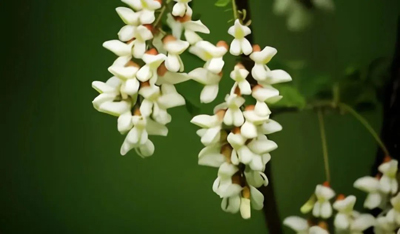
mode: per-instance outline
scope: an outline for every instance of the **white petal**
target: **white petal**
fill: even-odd
[[[321,203],[317,202],[317,204],[316,202],[313,208],[312,213],[314,217],[320,217],[321,213]]]
[[[196,44],[198,42],[202,40],[202,38],[196,33],[192,31],[188,30],[187,30],[184,32],[185,38],[190,45]]]
[[[269,85],[266,86],[261,88],[262,87],[255,89],[252,93],[252,95],[255,99],[259,101],[263,101],[263,102],[267,100],[268,99],[275,97],[279,95],[279,91],[273,87]]]
[[[329,218],[332,214],[332,209],[331,205],[329,201],[328,201],[321,203],[321,217],[324,218]]]
[[[125,24],[132,25],[138,25],[139,23],[139,21],[140,13],[135,13],[132,9],[125,7],[117,7],[116,10],[121,19],[123,20]]]
[[[222,57],[218,58],[214,58],[209,61],[206,68],[210,71],[216,74],[219,74],[222,70],[224,66],[225,63]]]
[[[125,101],[120,101],[122,102],[106,102],[100,105],[99,110],[101,112],[102,112],[115,116],[119,116],[124,113],[130,110],[131,105],[130,103]]]
[[[195,69],[188,74],[192,79],[200,83],[205,85],[209,85],[218,84],[221,78],[221,77],[216,74],[213,73],[208,71],[207,69],[202,68],[198,68],[196,69]]]
[[[243,219],[249,219],[251,216],[251,212],[250,199],[242,198],[241,197],[240,212]]]
[[[241,47],[241,43],[240,40],[236,39],[234,39],[231,43],[230,48],[230,52],[231,54],[236,56],[240,55],[242,51]]]
[[[244,121],[244,117],[242,111],[239,109],[235,110],[232,111],[233,119],[233,125],[238,127],[243,125]]]
[[[309,229],[309,234],[329,234],[329,232],[322,228],[318,226],[314,226]]]
[[[224,212],[237,213],[239,211],[240,207],[240,202],[241,204],[240,197],[238,196],[233,196],[235,197],[225,198],[223,199],[221,205],[222,210],[226,211]]]
[[[152,24],[155,20],[155,16],[154,11],[152,11],[144,9],[143,11],[142,9],[140,16],[140,20],[142,24]],[[155,0],[154,2],[156,2]]]
[[[233,197],[238,195],[242,191],[242,187],[240,185],[236,184],[230,184],[227,188],[220,193],[220,196],[223,197]]]
[[[252,170],[258,171],[262,171],[264,167],[263,160],[262,162],[262,157],[259,155],[255,154],[254,156],[253,154],[253,158],[249,165]]]
[[[251,186],[250,185],[251,200],[251,204],[253,208],[253,209],[257,210],[261,210],[263,208],[264,198],[263,194],[257,189],[255,187]]]
[[[123,0],[121,1],[125,3],[134,9],[138,11],[141,10],[142,10],[143,7],[140,0]]]
[[[123,91],[127,94],[132,96],[136,94],[138,91],[140,84],[138,80],[136,79],[128,79],[125,83],[124,88],[123,86]]]
[[[317,185],[316,188],[315,193],[318,199],[322,198],[326,200],[329,200],[335,196],[335,192],[329,187],[328,187],[321,185]]]
[[[200,127],[205,128],[210,128],[216,125],[218,121],[218,120],[216,116],[204,115],[198,115],[194,117],[193,117],[191,121],[191,123],[192,123]]]
[[[178,72],[181,68],[180,59],[179,61],[179,56],[177,55],[172,54],[168,54],[167,59],[166,57],[165,65],[168,70],[172,72]]]
[[[124,142],[121,147],[120,152],[121,155],[123,156],[127,154],[130,150],[134,148],[134,145],[128,142],[129,141],[124,141]]]
[[[130,56],[132,47],[118,40],[110,40],[112,41],[107,41],[103,43],[103,47],[109,50],[115,54],[116,55],[121,57],[124,56]]]
[[[136,149],[137,154],[142,157],[148,157],[153,155],[155,150],[155,147],[153,143],[149,140],[147,140],[145,144],[140,146],[140,147]]]
[[[136,40],[133,48],[133,56],[136,58],[141,58],[144,54],[146,50],[146,44],[147,43]]]
[[[241,46],[242,50],[245,55],[250,55],[248,54],[252,53],[253,49],[249,41],[245,38],[241,40]]]
[[[266,82],[269,84],[273,84],[287,82],[292,80],[291,76],[285,71],[281,70],[274,70],[270,72],[270,77],[267,78]]]
[[[136,27],[134,26],[129,25],[125,25],[125,26],[121,28],[121,29],[118,33],[119,40],[124,41],[128,41],[134,38]]]
[[[225,162],[220,167],[218,171],[218,175],[222,177],[229,178],[233,176],[239,169],[236,166]]]
[[[243,146],[239,148],[237,152],[238,152],[240,162],[245,163],[243,164],[247,164],[250,163],[253,158],[253,154],[249,149],[247,146]]]
[[[266,70],[264,65],[262,64],[255,64],[253,68],[252,69],[252,75],[256,80],[260,81],[265,80],[268,76],[269,72]]]
[[[149,135],[153,135],[166,136],[168,135],[168,128],[164,125],[154,121],[150,119],[147,119],[146,130],[147,131]]]
[[[250,56],[251,59],[257,63],[262,64],[266,64],[276,55],[277,51],[276,49],[272,47],[267,46],[261,51],[257,52],[253,52]]]
[[[372,215],[368,214],[361,214],[360,216],[355,219],[351,225],[351,230],[354,231],[358,231],[362,232],[370,227],[375,225],[375,219]]]
[[[353,186],[356,188],[361,190],[365,192],[374,192],[378,190],[379,188],[379,181],[375,178],[370,176],[366,176],[360,178],[355,181]]]
[[[382,192],[387,194],[388,193],[391,191],[391,178],[387,177],[389,176],[383,175],[380,180],[379,182],[380,184],[380,189]]]
[[[250,95],[252,91],[251,92],[251,87],[249,82],[246,80],[243,81],[238,83],[239,89],[240,87],[240,92],[244,95]]]
[[[204,86],[203,90],[202,91],[200,97],[200,101],[203,103],[209,103],[213,101],[214,101],[218,94],[219,89],[219,85],[217,84],[213,84],[215,85],[208,85]]]
[[[254,153],[258,154],[262,154],[270,152],[278,148],[278,145],[273,141],[265,139],[266,140],[252,140],[248,145],[248,146]]]
[[[201,141],[205,146],[213,144],[218,142],[220,138],[220,128],[218,127],[214,128],[212,128],[208,129],[206,133],[205,133],[201,139]]]
[[[144,66],[143,65],[137,73],[136,76],[141,82],[145,82],[149,80],[152,75],[152,73],[149,66],[147,65]]]
[[[132,115],[130,111],[126,112],[119,116],[118,121],[118,131],[122,134],[123,134],[130,130],[133,126],[132,119]]]
[[[174,40],[176,41],[171,41],[165,44],[164,45],[165,49],[170,53],[177,55],[181,54],[191,45],[188,42],[180,40]]]
[[[207,146],[200,151],[199,155],[198,164],[200,165],[214,167],[219,167],[225,162],[225,158],[224,155],[221,154],[220,151],[221,150],[219,146]]]
[[[153,102],[149,101],[146,98],[141,104],[140,109],[140,113],[141,111],[142,116],[147,117],[151,115],[153,107]]]
[[[282,130],[282,126],[277,122],[271,119],[269,119],[268,122],[262,124],[260,128],[262,134],[271,134]]]
[[[349,218],[346,214],[338,213],[335,218],[334,223],[335,227],[338,229],[342,230],[346,229],[350,226],[349,219]]]
[[[247,121],[242,125],[241,130],[241,134],[245,137],[249,139],[257,137],[257,130],[255,126],[251,123],[248,121]]]
[[[300,217],[295,216],[291,216],[284,219],[283,224],[287,226],[295,231],[299,233],[300,232],[305,232],[308,230],[309,226],[307,220]]]
[[[115,87],[113,87],[103,82],[98,81],[94,81],[93,83],[92,81],[92,87],[97,91],[100,93],[107,93],[114,92],[116,91]]]
[[[370,209],[378,208],[382,201],[382,197],[380,193],[379,192],[375,192],[373,193],[369,193],[366,198],[364,203],[364,207]]]
[[[186,9],[186,4],[178,2],[173,6],[172,14],[175,16],[181,16],[181,17],[185,15]]]
[[[264,102],[257,101],[257,103],[256,103],[254,111],[255,111],[257,115],[264,116],[269,116],[271,113],[270,109],[269,109],[267,104]]]
[[[190,79],[191,78],[188,74],[184,73],[176,73],[167,71],[164,76],[160,79],[160,77],[158,81],[159,84],[176,84],[184,82]],[[159,82],[160,80],[162,81],[160,82]]]

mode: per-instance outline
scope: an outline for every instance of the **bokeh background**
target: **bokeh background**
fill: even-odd
[[[124,4],[116,0],[84,0],[60,1],[4,0],[0,2],[3,58],[0,66],[3,84],[1,106],[2,140],[0,166],[0,233],[258,233],[268,233],[263,214],[254,210],[252,220],[242,220],[240,215],[225,214],[220,207],[220,199],[210,189],[217,174],[217,169],[197,166],[197,155],[202,146],[195,133],[196,127],[190,124],[191,114],[183,107],[172,109],[173,122],[169,125],[170,133],[167,138],[155,137],[156,155],[144,160],[131,152],[125,158],[118,154],[124,137],[117,132],[115,118],[96,112],[90,103],[97,94],[90,86],[95,79],[104,81],[111,76],[106,70],[116,57],[101,47],[104,41],[116,38],[116,33],[123,24],[113,9]],[[301,79],[301,91],[313,90],[317,80],[340,78],[351,68],[367,66],[374,60],[381,57],[390,59],[394,51],[400,2],[396,0],[335,0],[336,10],[330,14],[316,13],[313,24],[301,32],[291,32],[286,26],[286,18],[273,15],[272,0],[250,0],[255,42],[263,46],[269,45],[277,48],[279,52],[275,60],[292,67],[306,67],[312,73],[292,72],[295,85]],[[281,218],[299,214],[299,208],[308,198],[317,184],[325,181],[317,115],[310,110],[277,114],[274,118],[283,125],[284,131],[271,136],[280,146],[272,155],[272,166],[276,196]],[[332,112],[325,116],[332,177],[332,187],[339,193],[354,194],[363,199],[364,195],[351,186],[356,178],[370,174],[378,146],[362,125],[351,116]],[[232,14],[214,6],[214,0],[195,0],[194,9],[213,34],[203,37],[213,42],[231,39],[227,32]],[[382,122],[382,109],[379,104],[362,112],[378,132]],[[178,86],[178,91],[192,100],[199,100],[200,86],[190,82]],[[212,106],[220,102],[232,83],[228,76],[222,83],[218,101],[201,107],[201,112],[210,113]],[[188,71],[203,64],[188,54],[185,58]],[[233,58],[227,58],[226,75],[234,62]],[[362,201],[358,201],[357,208],[361,208]]]

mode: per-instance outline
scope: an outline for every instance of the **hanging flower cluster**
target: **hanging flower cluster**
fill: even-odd
[[[270,152],[277,148],[277,144],[267,138],[266,134],[271,134],[283,129],[278,123],[269,118],[271,112],[267,104],[277,102],[281,97],[278,90],[274,88],[272,84],[290,81],[291,77],[285,72],[281,70],[271,70],[266,65],[277,52],[273,47],[265,47],[262,51],[258,45],[252,46],[246,38],[251,32],[250,28],[244,25],[237,19],[233,26],[229,28],[228,33],[234,37],[229,49],[226,42],[220,41],[216,45],[203,41],[198,42],[189,50],[204,60],[205,64],[203,68],[198,68],[189,73],[192,78],[205,86],[201,94],[201,101],[205,103],[213,102],[218,93],[218,85],[222,76],[222,69],[224,65],[223,56],[229,50],[231,54],[237,56],[242,54],[249,55],[255,64],[251,71],[255,84],[249,83],[250,72],[239,62],[229,74],[234,83],[230,93],[226,95],[225,102],[216,106],[214,110],[214,115],[197,115],[190,121],[201,128],[197,133],[201,138],[201,142],[205,147],[199,154],[198,164],[218,168],[218,175],[213,185],[213,191],[222,198],[221,206],[224,211],[232,213],[240,212],[242,217],[246,219],[251,218],[251,207],[257,210],[262,209],[264,197],[256,188],[268,185],[268,179],[264,173],[265,166],[271,159]],[[255,100],[255,105],[246,103],[244,95],[251,95]]]
[[[213,43],[203,40],[198,33],[209,34],[209,30],[200,20],[192,21],[192,8],[187,4],[192,0],[177,0],[164,3],[160,0],[121,0],[130,7],[119,7],[115,10],[125,24],[118,33],[118,39],[104,42],[103,46],[119,57],[108,69],[113,76],[106,82],[96,81],[91,86],[100,93],[92,102],[96,110],[118,117],[118,131],[122,134],[127,134],[120,151],[123,156],[133,149],[142,157],[152,156],[156,148],[148,136],[152,135],[166,136],[168,132],[167,124],[172,120],[167,110],[185,104],[185,100],[177,91],[174,85],[191,79],[205,85],[199,97],[202,103],[210,103],[217,97],[225,63],[223,58],[228,51],[234,56],[245,55],[255,63],[250,72],[240,63],[236,64],[230,74],[233,84],[231,91],[225,98],[225,102],[216,106],[213,115],[198,115],[190,121],[202,128],[197,133],[205,147],[199,154],[198,164],[219,168],[218,176],[213,185],[213,189],[222,199],[222,210],[233,213],[240,212],[243,218],[251,218],[251,207],[262,210],[264,197],[256,188],[268,184],[268,179],[264,173],[265,167],[271,158],[270,152],[277,148],[277,144],[265,136],[283,129],[278,123],[269,118],[271,112],[267,104],[274,103],[282,98],[272,84],[291,81],[291,76],[282,70],[272,70],[266,65],[278,51],[268,46],[261,50],[260,46],[251,44],[246,38],[251,32],[250,28],[237,19],[227,32],[235,38],[229,45],[224,41]],[[184,74],[185,67],[180,55],[187,51],[205,61],[204,66]],[[161,24],[165,12],[166,22],[171,30],[170,34],[162,31]],[[252,97],[253,103],[246,103],[244,95]],[[165,11],[171,9],[170,13]]]
[[[284,224],[298,233],[327,234],[329,231],[326,220],[332,217],[333,209],[336,211],[333,221],[335,233],[342,233],[361,234],[367,229],[373,227],[374,233],[385,234],[394,234],[397,229],[400,234],[400,193],[398,193],[398,183],[396,178],[398,165],[398,161],[387,157],[384,162],[378,168],[380,173],[375,177],[367,176],[357,179],[354,184],[354,187],[368,193],[364,203],[364,207],[371,210],[378,208],[382,211],[376,218],[370,214],[362,214],[353,210],[356,201],[356,197],[352,195],[346,197],[341,194],[336,197],[336,201],[331,206],[331,199],[335,197],[335,192],[329,187],[329,183],[325,183],[316,187],[315,193],[305,205],[301,209],[302,213],[307,213],[311,211],[312,216],[307,220],[300,217],[294,216],[289,217],[284,220]]]
[[[122,134],[128,134],[121,148],[121,154],[124,155],[134,148],[139,156],[146,157],[151,156],[155,150],[154,145],[148,136],[153,135],[167,136],[168,132],[166,125],[172,120],[167,110],[174,107],[185,105],[185,100],[176,90],[174,85],[191,79],[187,73],[183,73],[184,64],[179,56],[188,49],[191,43],[201,39],[196,32],[209,33],[208,28],[199,21],[191,21],[192,11],[188,4],[189,0],[177,0],[173,7],[172,15],[168,14],[169,22],[173,22],[173,35],[167,34],[161,30],[160,23],[167,5],[163,5],[161,0],[121,0],[130,7],[120,7],[116,8],[117,13],[125,24],[118,33],[118,40],[107,41],[102,45],[119,57],[114,62],[108,69],[113,76],[106,82],[96,81],[91,85],[101,94],[93,100],[94,107],[99,111],[118,117],[118,131]],[[181,31],[184,31],[187,41],[181,40]]]

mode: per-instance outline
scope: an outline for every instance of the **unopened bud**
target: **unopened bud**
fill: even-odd
[[[261,49],[259,45],[258,44],[254,44],[256,45],[253,45],[253,51],[256,52],[257,52],[261,51]]]
[[[153,55],[158,55],[158,52],[156,48],[153,48],[151,49],[147,51],[146,50],[146,54]]]
[[[220,41],[215,45],[218,47],[223,47],[228,50],[229,48],[228,44],[224,41]]]
[[[253,111],[255,109],[255,105],[250,105],[245,107],[245,111]]]
[[[168,35],[163,38],[163,43],[166,44],[170,42],[176,41],[177,40],[174,36],[170,35]]]

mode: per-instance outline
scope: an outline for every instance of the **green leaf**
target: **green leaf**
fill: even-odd
[[[296,87],[289,85],[284,84],[282,85],[276,85],[275,87],[279,90],[280,94],[280,95],[284,97],[279,101],[278,102],[273,104],[272,107],[283,107],[292,108],[294,107],[299,109],[303,109],[306,105],[306,101],[304,97],[299,91]]]
[[[232,0],[218,0],[215,4],[215,6],[220,7],[224,7],[228,5],[231,1]]]

